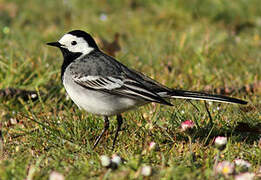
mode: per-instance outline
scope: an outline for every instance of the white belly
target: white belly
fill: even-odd
[[[122,113],[123,112],[141,105],[146,104],[145,102],[137,101],[137,100],[126,97],[118,96],[109,94],[104,92],[91,90],[85,88],[77,84],[65,75],[63,84],[68,94],[73,101],[78,107],[83,109],[87,111],[88,112],[99,115],[103,115],[110,116]]]

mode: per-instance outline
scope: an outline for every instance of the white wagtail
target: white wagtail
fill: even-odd
[[[61,69],[61,78],[64,86],[69,96],[77,106],[91,113],[104,116],[105,118],[104,128],[102,132],[97,138],[93,146],[96,147],[102,137],[109,127],[109,122],[108,117],[111,116],[116,115],[118,124],[115,136],[113,142],[113,148],[122,124],[122,118],[121,113],[134,108],[140,106],[153,102],[173,106],[167,99],[178,98],[214,101],[241,104],[247,104],[247,102],[239,99],[218,95],[212,95],[201,92],[178,90],[169,88],[140,73],[125,66],[112,57],[102,52],[98,47],[91,35],[81,30],[75,30],[66,34],[57,42],[47,43],[48,45],[58,47],[62,52],[64,59]]]

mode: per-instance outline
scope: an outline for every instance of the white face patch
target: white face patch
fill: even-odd
[[[79,52],[83,54],[83,55],[88,54],[95,48],[90,47],[88,43],[83,38],[74,36],[74,35],[69,34],[65,34],[59,41],[59,42],[62,46],[60,47],[67,49],[71,52]]]

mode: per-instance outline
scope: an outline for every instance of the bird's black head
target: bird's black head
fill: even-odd
[[[97,45],[91,35],[83,31],[79,30],[75,30],[69,32],[63,36],[62,37],[59,41],[55,42],[47,43],[47,45],[58,47],[61,51],[63,55],[64,59],[61,70],[61,77],[63,80],[63,76],[66,69],[74,60],[83,55],[85,55],[89,54],[95,50],[99,50],[98,46]]]
[[[89,47],[91,47],[97,49],[98,49],[98,47],[96,43],[90,34],[86,33],[85,31],[79,30],[72,30],[74,31],[69,31],[71,32],[67,33],[77,37],[82,38],[88,43]]]
[[[83,54],[88,54],[94,50],[96,49],[98,50],[99,49],[93,38],[92,39],[91,35],[83,31],[79,30],[73,30],[64,35],[58,42],[55,42],[47,43],[47,45],[58,47],[60,48],[65,58],[68,54],[72,53]]]

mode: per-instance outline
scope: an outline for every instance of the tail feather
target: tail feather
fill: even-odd
[[[174,90],[170,92],[166,95],[170,98],[176,98],[189,99],[202,100],[213,101],[229,103],[242,104],[247,104],[248,102],[238,99],[221,95],[215,95],[209,94],[202,92],[190,91],[178,90]]]

